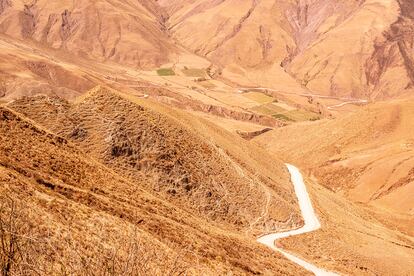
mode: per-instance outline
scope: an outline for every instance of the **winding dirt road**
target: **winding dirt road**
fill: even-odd
[[[304,183],[303,178],[298,168],[287,163],[286,165],[291,175],[291,180],[294,186],[295,192],[297,196],[300,208],[304,221],[304,226],[298,229],[285,232],[271,234],[260,237],[257,241],[269,247],[278,252],[282,253],[285,257],[306,269],[312,272],[316,275],[338,275],[338,274],[321,269],[279,248],[275,246],[275,241],[279,239],[291,236],[298,235],[314,231],[322,227],[313,208],[312,204]]]

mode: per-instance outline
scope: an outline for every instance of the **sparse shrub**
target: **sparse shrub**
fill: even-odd
[[[32,222],[30,212],[24,204],[15,199],[5,196],[0,196],[0,275],[5,276],[14,275],[18,276],[23,275],[96,275],[100,276],[113,275],[186,275],[190,267],[184,260],[186,253],[163,250],[143,241],[137,229],[129,234],[123,234],[123,240],[109,247],[99,242],[95,243],[92,247],[86,246],[75,237],[74,233],[63,230],[65,238],[52,228],[42,229],[40,225]]]
[[[24,219],[27,215],[22,210],[15,200],[6,196],[2,196],[0,200],[0,265],[1,275],[5,276],[10,275],[31,275],[36,274],[40,275],[42,271],[36,266],[39,261],[37,251],[41,250],[37,243],[40,241],[35,236],[31,235],[32,228],[30,224],[24,223]]]

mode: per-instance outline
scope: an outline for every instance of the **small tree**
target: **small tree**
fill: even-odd
[[[15,203],[12,199],[8,198],[4,204],[0,205],[0,264],[1,274],[6,276],[10,274],[13,266],[18,265],[22,258],[21,250],[22,242],[17,233],[18,229],[17,226],[17,222],[18,212],[17,214]],[[4,206],[7,204],[8,206]]]

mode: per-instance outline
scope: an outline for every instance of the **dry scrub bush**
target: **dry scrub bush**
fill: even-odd
[[[7,196],[0,196],[0,263],[1,275],[96,275],[100,276],[115,275],[188,275],[190,267],[183,259],[181,252],[177,253],[171,250],[161,250],[142,240],[137,231],[128,236],[117,246],[109,246],[102,243],[84,245],[82,240],[76,239],[74,234],[69,231],[63,235],[52,229],[42,229],[31,223],[29,210],[19,201]]]
[[[29,235],[31,231],[31,225],[22,222],[24,215],[19,207],[12,198],[2,196],[0,206],[0,267],[2,275],[30,275],[41,274],[37,267],[38,257],[37,251],[41,248],[36,247],[41,241],[34,235]]]

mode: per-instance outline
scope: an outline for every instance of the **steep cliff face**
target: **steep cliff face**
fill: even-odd
[[[11,6],[11,1],[9,0],[1,0],[0,3],[0,16],[4,11],[4,10]]]

